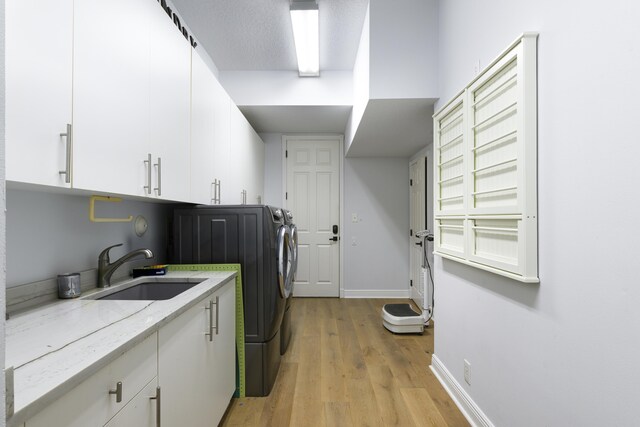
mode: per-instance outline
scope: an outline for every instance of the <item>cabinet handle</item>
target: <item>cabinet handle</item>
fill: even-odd
[[[156,389],[156,396],[154,396],[150,397],[150,400],[156,400],[156,425],[157,427],[161,427],[161,388],[159,385]]]
[[[214,303],[211,299],[209,302],[209,306],[204,308],[206,309],[204,310],[209,310],[209,331],[204,334],[209,337],[209,342],[213,341],[213,307]]]
[[[219,296],[216,296],[215,301],[215,303],[213,303],[216,307],[216,321],[215,326],[212,326],[212,329],[215,329],[215,334],[218,335],[219,333]]]
[[[158,162],[154,165],[157,169],[157,180],[158,186],[154,189],[157,193],[158,196],[161,196],[161,186],[162,188],[161,181],[161,177],[162,173],[161,168],[161,157],[158,157]]]
[[[214,204],[220,204],[220,185],[221,181],[217,179],[214,179],[213,183],[212,181],[212,186],[213,198],[211,199],[211,203]]]
[[[217,180],[217,204],[221,204],[221,180]]]
[[[66,137],[66,163],[65,170],[59,172],[60,175],[65,175],[65,183],[71,183],[71,173],[72,153],[73,141],[72,124],[66,124],[66,133],[61,133],[60,136],[62,137]]]
[[[115,394],[116,396],[116,402],[119,403],[122,401],[123,386],[122,382],[117,382],[115,390],[109,390],[109,393],[110,395]]]
[[[152,158],[151,153],[148,153],[148,157],[147,160],[144,160],[145,165],[146,163],[147,169],[147,183],[148,184],[143,187],[146,191],[147,194],[151,194],[151,177],[152,173],[151,172],[151,168]]]

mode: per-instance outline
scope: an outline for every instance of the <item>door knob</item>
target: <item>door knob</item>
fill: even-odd
[[[328,239],[331,241],[337,242],[339,239],[339,237],[338,236],[334,236],[334,237]]]

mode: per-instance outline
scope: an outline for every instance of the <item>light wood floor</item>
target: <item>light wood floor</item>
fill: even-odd
[[[283,359],[274,388],[268,397],[233,399],[221,426],[292,426],[296,427],[319,426],[469,426],[467,422],[428,367],[431,360],[434,330],[431,325],[422,335],[394,335],[382,327],[381,308],[383,304],[399,300],[359,299],[315,299],[295,298],[292,308],[293,337],[289,348]]]

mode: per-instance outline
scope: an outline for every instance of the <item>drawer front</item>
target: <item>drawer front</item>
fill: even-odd
[[[115,416],[104,426],[107,427],[157,427],[157,414],[156,405],[158,405],[157,399],[150,399],[157,396],[157,378],[155,378],[139,393]]]
[[[27,427],[46,427],[74,427],[103,426],[116,414],[157,375],[157,334],[154,333],[142,342],[122,355],[76,387],[25,423]],[[122,382],[122,399],[118,403],[116,394],[109,394],[110,390],[116,390],[118,382]]]

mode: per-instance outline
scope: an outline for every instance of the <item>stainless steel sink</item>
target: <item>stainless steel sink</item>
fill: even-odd
[[[154,281],[140,283],[119,291],[114,292],[104,296],[96,298],[98,300],[166,300],[172,298],[193,287],[199,284],[199,282],[173,281],[171,282],[164,281],[160,282]]]

